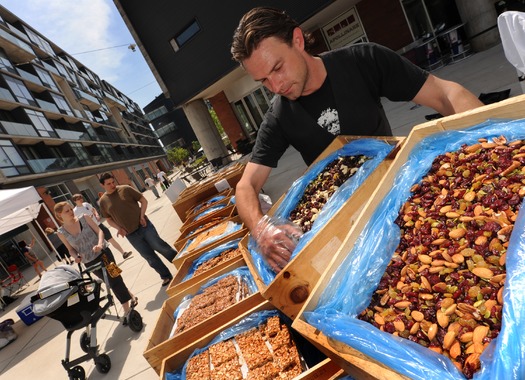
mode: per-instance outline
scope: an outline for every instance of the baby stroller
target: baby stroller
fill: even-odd
[[[59,266],[43,274],[37,294],[31,298],[34,314],[38,316],[46,316],[60,321],[67,331],[66,348],[66,357],[61,362],[71,380],[85,380],[85,370],[78,364],[93,359],[97,370],[101,373],[108,373],[111,368],[111,361],[109,356],[104,353],[99,354],[96,335],[96,325],[100,319],[105,318],[116,320],[120,319],[119,315],[113,316],[106,313],[110,307],[114,305],[113,297],[108,284],[108,274],[102,263],[98,263],[83,270],[79,264],[80,272],[71,266]],[[71,338],[73,331],[84,329],[80,337],[80,347],[86,354],[74,360],[70,360]],[[139,332],[143,328],[142,317],[132,307],[127,317],[127,324],[132,331]],[[107,294],[101,298],[101,290],[102,280],[92,278],[92,272],[98,269],[102,269]],[[107,301],[101,305],[101,301]]]

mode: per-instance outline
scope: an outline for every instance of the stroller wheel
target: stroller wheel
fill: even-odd
[[[75,366],[68,371],[68,375],[70,380],[85,380],[85,371],[82,366]]]
[[[88,336],[87,332],[83,332],[80,337],[80,346],[82,350],[86,353],[88,354],[91,341],[89,335]]]
[[[104,374],[109,372],[111,368],[111,362],[110,357],[106,354],[101,354],[95,359],[96,361],[96,368],[100,373],[104,373]]]
[[[135,332],[139,332],[141,331],[143,327],[143,323],[141,315],[135,310],[131,309],[127,317],[128,321],[128,324],[131,330]]]

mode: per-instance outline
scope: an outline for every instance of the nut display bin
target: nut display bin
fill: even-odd
[[[204,347],[217,335],[222,331],[234,325],[247,316],[256,312],[264,310],[271,310],[275,308],[268,301],[264,301],[240,315],[234,316],[222,326],[202,337],[194,340],[190,342],[185,346],[174,352],[163,360],[159,380],[165,380],[167,373],[174,371],[182,367],[194,350],[200,348]],[[329,359],[325,359],[294,379],[301,380],[327,380],[336,379],[345,375],[339,366]]]
[[[259,274],[252,257],[247,247],[249,238],[248,234],[241,242],[240,246],[248,266],[252,272],[263,297],[268,300],[289,317],[294,318],[297,314],[331,259],[333,255],[341,245],[344,239],[360,212],[362,208],[392,163],[397,152],[404,139],[397,137],[376,137],[380,140],[394,146],[390,154],[384,159],[334,215],[308,243],[286,266],[281,272],[277,274],[271,283],[266,285]],[[332,143],[319,157],[314,163],[324,158],[334,151],[338,150],[350,141],[358,139],[354,136],[338,136]],[[267,214],[272,215],[285,196],[283,195]]]
[[[491,119],[520,119],[525,118],[525,96],[518,96],[494,104],[429,122],[416,126],[409,135],[394,161],[377,188],[370,194],[370,198],[355,221],[339,250],[333,253],[333,258],[295,320],[292,326],[312,342],[319,347],[351,375],[359,377],[365,372],[370,378],[385,379],[405,379],[404,375],[400,374],[379,361],[373,359],[344,343],[328,337],[318,329],[308,323],[305,317],[305,313],[315,310],[323,293],[328,287],[332,277],[357,242],[371,217],[383,199],[392,188],[397,175],[401,167],[407,160],[412,150],[421,140],[430,135],[445,131],[460,130],[476,125]]]

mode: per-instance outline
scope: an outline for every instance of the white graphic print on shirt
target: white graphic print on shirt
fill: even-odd
[[[338,112],[336,109],[327,108],[326,110],[322,111],[320,116],[317,121],[318,124],[332,134],[336,136],[340,134],[340,125],[339,121]]]

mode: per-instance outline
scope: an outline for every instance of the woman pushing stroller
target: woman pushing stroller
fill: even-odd
[[[113,265],[113,269],[117,269],[114,265],[115,259],[104,238],[103,232],[91,218],[82,216],[76,219],[71,205],[67,202],[60,202],[55,205],[54,210],[55,216],[63,225],[56,230],[58,236],[68,249],[71,256],[77,263],[81,262],[87,267],[95,264],[101,261],[109,270],[108,265]],[[125,315],[123,323],[127,324],[127,317],[131,308],[135,307],[139,300],[129,291],[118,271],[117,272],[108,270],[108,275],[109,284],[116,297],[122,305],[124,310]],[[99,278],[103,279],[102,269],[93,271]]]

